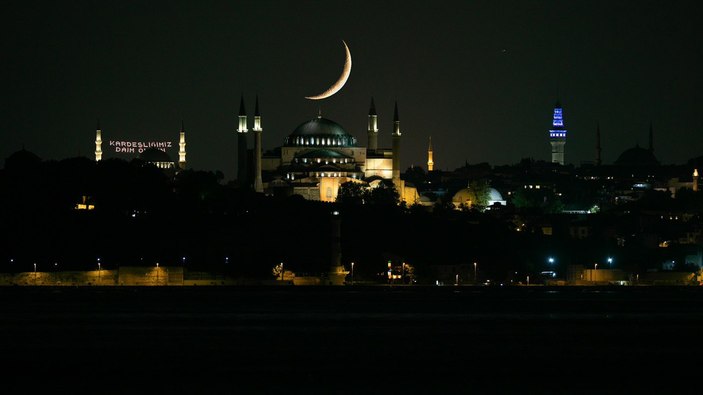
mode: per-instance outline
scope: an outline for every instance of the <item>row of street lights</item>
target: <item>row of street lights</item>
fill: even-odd
[[[612,265],[614,260],[612,257],[607,257],[606,261],[608,262],[610,268],[612,269]],[[547,260],[549,264],[554,264],[556,260],[555,259],[555,258],[550,256]],[[598,263],[594,263],[594,267],[596,271],[597,269]]]

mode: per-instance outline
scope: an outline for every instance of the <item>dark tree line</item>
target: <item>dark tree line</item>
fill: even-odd
[[[330,214],[337,210],[341,215],[343,264],[355,263],[355,280],[380,280],[389,260],[395,265],[406,262],[414,267],[419,281],[432,282],[434,265],[480,262],[482,276],[502,281],[517,273],[538,273],[546,268],[546,257],[556,255],[562,272],[567,264],[596,260],[601,251],[620,251],[620,262],[628,252],[638,264],[653,259],[634,243],[618,248],[614,234],[632,231],[625,228],[631,223],[635,233],[641,234],[637,218],[619,213],[597,215],[593,235],[581,241],[568,237],[568,229],[545,236],[538,225],[546,214],[521,210],[513,205],[485,212],[399,205],[397,192],[390,183],[383,183],[377,188],[366,190],[355,184],[345,184],[336,203],[308,202],[299,196],[274,197],[241,190],[233,183],[224,183],[221,172],[189,170],[170,174],[138,160],[111,159],[98,162],[85,158],[72,158],[59,161],[43,161],[24,150],[9,157],[0,173],[0,215],[5,235],[0,241],[0,272],[31,271],[36,262],[40,271],[61,270],[94,270],[99,257],[104,270],[133,265],[185,265],[187,270],[226,273],[239,276],[269,278],[273,267],[284,261],[286,270],[317,275],[330,264]],[[654,195],[643,200],[641,204],[671,204]],[[695,206],[701,200],[683,193],[683,201]],[[77,204],[93,205],[93,210],[77,210]],[[526,222],[524,231],[516,231],[516,222]]]

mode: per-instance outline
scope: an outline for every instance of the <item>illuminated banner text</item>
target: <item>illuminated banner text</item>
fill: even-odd
[[[168,148],[172,147],[172,141],[123,141],[109,140],[109,146],[114,148],[114,152],[119,153],[141,153],[145,150],[149,148],[156,148],[164,151]]]

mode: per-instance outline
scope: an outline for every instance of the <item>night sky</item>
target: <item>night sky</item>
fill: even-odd
[[[390,147],[394,100],[398,101],[402,132],[402,167],[425,165],[428,136],[433,138],[435,167],[446,171],[468,163],[514,164],[523,158],[550,160],[548,136],[554,102],[561,101],[569,134],[566,146],[566,162],[594,161],[596,124],[600,121],[604,163],[612,163],[623,150],[638,144],[646,147],[650,122],[654,127],[655,155],[664,163],[682,163],[703,153],[701,18],[695,2],[649,1],[464,1],[270,1],[259,0],[218,2],[169,1],[71,2],[20,2],[2,8],[2,89],[0,158],[24,147],[45,159],[61,159],[81,155],[93,158],[96,119],[100,119],[104,140],[177,140],[181,121],[185,121],[189,168],[224,171],[226,180],[236,176],[236,130],[240,96],[244,95],[248,114],[253,115],[255,94],[259,96],[262,114],[264,149],[280,146],[297,125],[315,116],[320,105],[324,116],[339,123],[365,146],[369,98],[375,98],[380,130],[379,146]],[[351,76],[343,90],[321,103],[303,99],[326,90],[340,75],[344,59],[343,39],[349,46],[353,61]],[[106,158],[117,156],[103,143]],[[177,160],[176,147],[169,154]]]

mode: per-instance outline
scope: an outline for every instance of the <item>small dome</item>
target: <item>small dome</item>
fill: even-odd
[[[636,146],[635,147],[625,150],[617,159],[614,164],[620,166],[655,166],[659,165],[659,162],[650,150]]]
[[[489,188],[489,192],[488,201],[491,202],[500,202],[504,201],[504,200],[501,194],[497,190],[493,188]]]
[[[470,206],[476,201],[476,195],[471,189],[467,188],[463,188],[455,193],[452,198],[452,201],[455,206],[458,207],[461,205]]]
[[[356,146],[356,139],[348,133],[337,123],[328,119],[318,117],[299,125],[286,139],[285,146],[311,146],[334,147],[351,147]]]
[[[41,163],[41,159],[35,154],[24,149],[15,152],[5,159],[5,169],[10,170],[23,169],[27,169],[36,168]]]
[[[165,152],[157,148],[152,147],[148,148],[139,154],[139,159],[143,160],[143,161],[151,163],[168,162],[173,162],[169,155]]]

